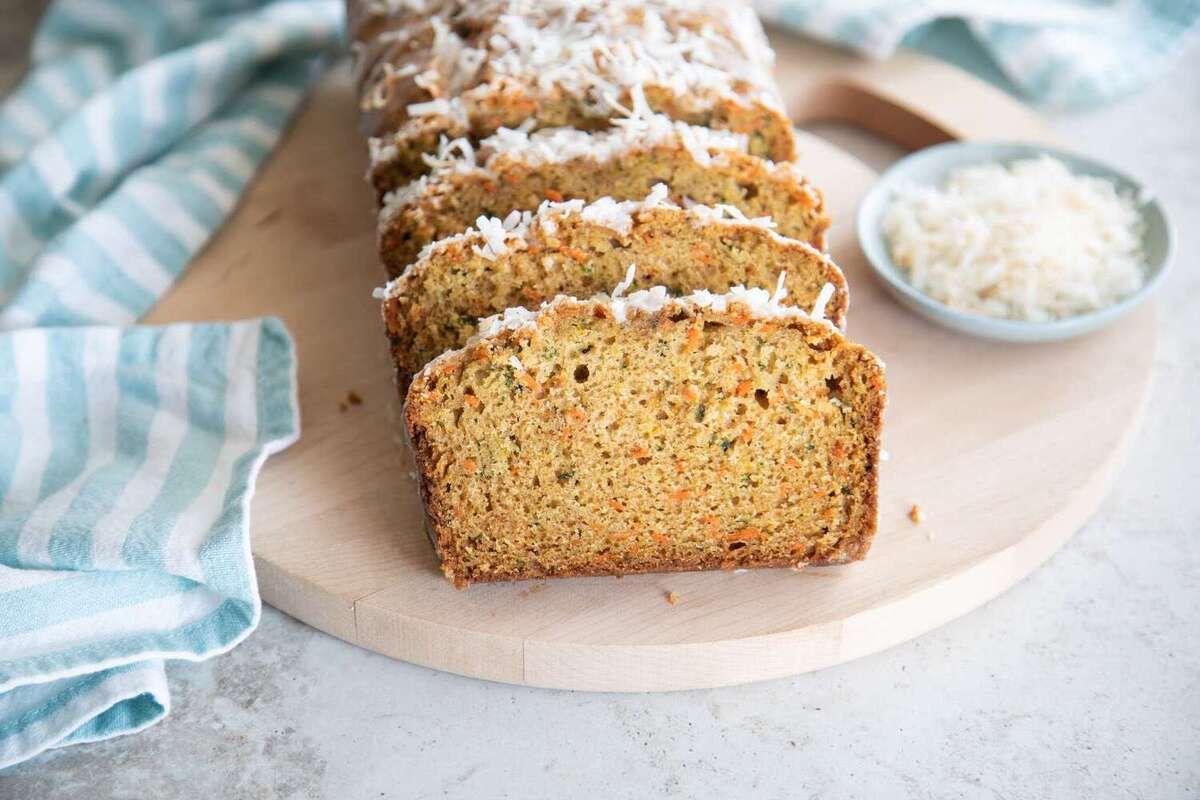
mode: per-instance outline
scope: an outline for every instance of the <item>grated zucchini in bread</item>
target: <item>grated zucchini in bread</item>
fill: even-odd
[[[876,529],[877,474],[886,383],[881,362],[860,346],[847,341],[831,324],[780,303],[763,289],[736,289],[727,296],[701,292],[673,300],[658,286],[623,297],[582,300],[560,297],[534,313],[518,308],[487,321],[466,348],[439,356],[418,374],[407,395],[406,422],[417,459],[430,532],[447,578],[460,588],[474,582],[661,571],[841,563],[864,557]]]
[[[507,129],[488,139],[479,151],[461,141],[440,151],[434,171],[389,196],[379,221],[379,251],[389,277],[397,277],[428,243],[462,232],[481,216],[505,218],[513,211],[534,211],[545,200],[641,200],[660,182],[670,187],[670,199],[681,206],[687,199],[707,205],[731,205],[749,217],[772,217],[780,234],[823,248],[827,220],[822,198],[791,163],[777,164],[746,154],[745,137],[671,122],[658,114],[612,130],[593,133],[569,129],[554,129],[527,134]]]
[[[774,223],[766,218],[748,219],[733,207],[692,206],[686,210],[668,201],[666,185],[658,184],[646,199],[618,203],[607,197],[586,205],[581,201],[543,202],[536,213],[512,214],[504,221],[494,218],[477,220],[479,228],[442,240],[426,248],[421,257],[383,291],[383,315],[402,393],[417,370],[444,350],[462,347],[476,331],[477,320],[516,306],[534,307],[560,294],[589,297],[619,283],[631,265],[637,266],[634,289],[664,284],[676,295],[702,288],[723,293],[735,285],[773,287],[780,273],[786,274],[786,295],[798,304],[811,307],[827,284],[835,288],[824,313],[835,325],[843,326],[848,300],[844,276],[830,258],[809,245],[774,234]]]
[[[782,161],[794,157],[794,137],[772,76],[773,54],[755,14],[746,2],[723,0],[439,0],[408,9],[397,3],[351,3],[351,24],[363,127],[377,138],[371,179],[390,190],[429,170],[423,154],[435,151],[440,140],[464,137],[475,144],[501,127],[537,128],[567,126],[593,130],[608,127],[611,119],[634,107],[640,91],[648,108],[686,122],[746,133],[753,153]]]

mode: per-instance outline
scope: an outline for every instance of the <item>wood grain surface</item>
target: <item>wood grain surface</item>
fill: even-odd
[[[228,319],[273,313],[288,322],[299,352],[303,439],[265,466],[254,501],[252,542],[264,601],[334,636],[397,658],[477,677],[551,687],[621,691],[671,690],[748,682],[831,666],[905,641],[975,608],[1030,573],[1079,529],[1101,500],[1143,408],[1155,343],[1153,309],[1145,309],[1107,332],[1054,345],[1012,346],[973,340],[933,326],[889,301],[870,275],[852,232],[856,205],[875,177],[868,168],[823,140],[801,135],[801,166],[825,193],[832,212],[831,250],[851,284],[850,333],[886,360],[891,391],[884,444],[891,456],[881,469],[881,527],[868,560],[843,567],[661,575],[484,585],[457,592],[441,576],[425,534],[409,455],[399,440],[397,400],[373,290],[382,281],[374,250],[372,204],[362,178],[366,163],[344,68],[326,78],[229,223],[147,321]],[[781,82],[798,118],[849,120],[913,147],[951,138],[1043,139],[1047,136],[1034,114],[999,92],[943,65],[909,54],[883,64],[863,64],[820,46],[779,39]],[[915,502],[926,512],[919,526],[906,517]],[[366,402],[341,410],[352,389]]]

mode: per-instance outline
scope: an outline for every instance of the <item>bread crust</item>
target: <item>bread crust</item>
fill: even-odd
[[[732,555],[719,558],[663,559],[638,567],[598,564],[555,572],[535,567],[501,574],[473,574],[458,560],[447,523],[454,499],[430,486],[428,477],[434,474],[436,455],[417,411],[423,395],[430,396],[439,377],[461,369],[463,365],[489,356],[494,350],[503,350],[522,336],[530,336],[529,330],[509,330],[437,359],[420,372],[410,387],[403,416],[417,464],[421,495],[431,536],[445,577],[460,590],[472,583],[722,569],[823,566],[849,563],[866,558],[878,528],[878,470],[887,385],[882,363],[863,346],[847,341],[825,323],[793,318],[781,324],[833,340],[829,346],[842,346],[868,379],[867,401],[862,411],[868,466],[861,479],[862,500],[846,533],[840,539],[835,552],[796,559],[755,559]],[[741,313],[689,309],[690,314],[703,315],[705,320],[744,326],[755,322]],[[596,314],[598,304],[591,301],[577,301],[550,308],[549,315]],[[670,305],[633,323],[655,326],[680,313],[679,307]],[[539,327],[549,318],[545,312],[538,320]]]
[[[631,289],[646,288],[661,283],[676,287],[679,294],[703,287],[721,293],[738,284],[774,289],[780,275],[786,273],[789,302],[810,309],[825,284],[834,287],[823,313],[838,329],[845,326],[849,297],[844,274],[828,256],[804,242],[783,238],[759,224],[726,220],[711,223],[679,207],[656,206],[633,212],[629,231],[623,233],[583,219],[581,215],[550,217],[551,233],[535,218],[519,249],[488,259],[474,251],[487,241],[479,233],[444,240],[388,287],[381,310],[396,369],[396,382],[402,397],[414,375],[434,354],[463,346],[476,327],[462,327],[462,316],[479,318],[498,313],[517,303],[531,309],[561,293],[585,297],[610,289],[624,278],[629,263],[642,265]],[[426,280],[444,277],[447,271],[474,277],[473,283],[486,285],[490,303],[470,309],[431,301],[422,288]],[[553,291],[537,291],[532,283],[498,289],[499,270],[508,260],[542,260],[548,255],[563,262],[556,277],[560,282]],[[726,263],[725,246],[745,254],[743,263]],[[695,263],[706,263],[703,273],[685,285],[682,275],[696,272]],[[456,339],[447,339],[440,334],[452,321],[459,325]],[[773,272],[757,269],[758,262],[775,264]],[[602,283],[597,280],[605,264],[611,273]],[[589,265],[586,276],[574,270],[581,262]],[[436,348],[420,343],[438,336]],[[684,254],[662,252],[676,248]]]
[[[606,196],[618,201],[641,200],[658,183],[668,184],[671,200],[681,205],[690,200],[707,205],[730,204],[751,217],[772,216],[780,233],[824,251],[829,220],[822,193],[807,181],[792,164],[775,164],[743,153],[727,152],[711,165],[698,165],[683,145],[659,145],[630,152],[624,157],[601,163],[592,157],[535,166],[509,159],[495,172],[432,174],[419,195],[406,199],[379,217],[378,252],[389,278],[396,278],[415,260],[426,244],[462,232],[481,216],[505,217],[510,211],[534,211],[543,201],[556,197],[594,201]]]
[[[752,153],[779,161],[795,158],[795,139],[772,76],[773,55],[755,15],[744,3],[716,0],[689,3],[597,0],[595,4],[544,2],[517,12],[527,35],[547,31],[538,45],[574,53],[583,43],[598,39],[621,54],[608,56],[620,66],[607,65],[602,57],[559,76],[521,64],[528,56],[510,30],[514,5],[504,0],[440,0],[419,14],[401,9],[372,9],[370,3],[350,2],[350,25],[363,131],[389,145],[390,156],[371,166],[370,179],[381,195],[429,171],[421,154],[435,151],[440,139],[464,137],[476,143],[501,127],[531,126],[537,128],[564,126],[592,129],[607,127],[620,110],[635,107],[634,87],[640,88],[650,109],[679,120],[748,134]],[[459,102],[452,112],[414,115],[411,107],[451,97]],[[641,50],[623,50],[633,38],[652,36],[652,58]],[[597,85],[588,87],[575,72],[595,73]],[[649,34],[643,26],[651,13],[658,21]],[[478,59],[454,59],[463,49],[475,53]]]

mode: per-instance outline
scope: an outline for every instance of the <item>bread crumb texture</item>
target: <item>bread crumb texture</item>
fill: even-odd
[[[722,204],[733,206],[750,218],[771,217],[779,233],[823,249],[828,220],[822,196],[791,163],[776,164],[738,151],[689,147],[684,139],[673,136],[664,142],[607,153],[604,134],[573,133],[587,140],[578,145],[581,155],[561,162],[535,159],[540,150],[509,154],[489,160],[487,169],[451,164],[388,196],[379,229],[379,253],[390,278],[400,275],[428,243],[463,232],[481,216],[504,218],[514,211],[535,211],[543,201],[557,197],[595,201],[608,196],[616,201],[642,200],[660,182],[670,187],[670,200],[681,206],[687,200],[711,206]],[[713,133],[695,129],[694,136],[711,138]]]
[[[882,364],[827,324],[802,317],[755,318],[738,302],[719,310],[670,301],[655,312],[633,311],[622,324],[604,301],[556,302],[529,324],[501,331],[435,361],[416,377],[408,396],[406,419],[420,469],[423,498],[445,575],[459,587],[481,581],[661,571],[841,563],[864,557],[875,531],[877,504],[876,474],[885,390]]]
[[[709,221],[694,210],[663,206],[636,211],[623,231],[592,220],[588,214],[600,204],[595,203],[571,214],[543,212],[504,239],[501,233],[496,255],[483,232],[473,231],[438,243],[386,290],[382,310],[402,393],[420,367],[446,350],[462,347],[477,330],[477,320],[517,306],[533,308],[561,294],[586,297],[609,290],[624,278],[630,265],[637,265],[633,290],[663,284],[677,295],[704,288],[722,293],[737,285],[773,289],[781,273],[785,275],[786,298],[802,308],[811,308],[827,283],[835,288],[825,313],[834,324],[843,325],[849,299],[843,274],[827,256],[806,244],[781,237],[764,225],[724,220]]]
[[[644,108],[696,124],[744,132],[754,153],[778,160],[795,158],[793,131],[772,78],[773,54],[752,9],[746,3],[717,0],[666,2],[639,0],[439,0],[417,3],[350,2],[349,22],[364,130],[379,137],[380,162],[375,182],[395,185],[426,170],[425,154],[435,149],[440,139],[462,137],[477,141],[502,126],[534,129],[551,126],[602,128],[621,113]]]

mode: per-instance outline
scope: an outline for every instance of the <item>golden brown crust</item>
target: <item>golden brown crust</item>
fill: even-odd
[[[484,242],[480,236],[450,239],[407,270],[389,289],[381,309],[397,372],[397,384],[402,396],[416,371],[441,352],[462,347],[475,332],[477,320],[516,306],[534,308],[558,295],[588,297],[609,291],[623,279],[630,264],[638,265],[631,291],[665,284],[676,296],[702,288],[722,294],[737,284],[774,290],[780,274],[786,274],[787,303],[809,310],[827,283],[835,289],[825,308],[825,318],[843,328],[849,299],[844,275],[829,257],[805,243],[780,237],[758,225],[703,221],[699,216],[679,208],[657,207],[636,212],[629,231],[623,234],[599,224],[586,222],[581,214],[551,217],[553,233],[534,222],[523,241],[525,249],[513,249],[498,257],[486,257],[474,251]]]
[[[368,169],[367,178],[380,202],[388,193],[431,171],[423,158],[424,154],[435,152],[443,139],[466,138],[475,146],[502,127],[514,128],[528,124],[532,131],[561,127],[592,131],[604,130],[610,126],[610,118],[589,116],[586,106],[571,98],[532,100],[511,86],[499,83],[493,93],[478,101],[479,112],[471,115],[465,125],[442,118],[429,117],[409,120],[383,139],[390,147],[391,156],[374,161]],[[747,134],[750,154],[777,162],[791,161],[797,156],[792,124],[776,109],[759,102],[737,103],[727,99],[717,99],[703,112],[687,111],[675,96],[661,87],[650,86],[645,89],[650,110],[689,124]]]
[[[418,408],[435,396],[439,381],[452,380],[468,366],[510,350],[511,346],[538,334],[547,320],[539,319],[536,330],[505,331],[437,361],[420,374],[410,389],[405,418],[422,478],[422,497],[427,511],[429,526],[447,578],[460,588],[474,582],[552,578],[588,575],[615,575],[647,572],[839,564],[864,558],[876,533],[878,509],[878,468],[886,385],[881,364],[864,347],[848,342],[827,326],[802,319],[765,321],[749,319],[734,306],[728,312],[698,311],[693,309],[688,312],[708,322],[746,326],[780,326],[801,331],[818,349],[835,348],[846,365],[844,375],[864,378],[864,399],[859,416],[861,427],[858,432],[866,446],[866,466],[854,485],[860,497],[845,529],[829,548],[810,549],[792,557],[754,557],[748,548],[690,558],[663,558],[631,564],[600,560],[562,570],[530,559],[520,568],[478,572],[460,561],[449,523],[454,497],[430,485],[439,456],[429,438]],[[680,308],[669,305],[661,311],[634,319],[630,324],[653,327],[679,321]],[[573,302],[552,307],[543,317],[602,314],[594,303]]]
[[[399,277],[426,244],[465,231],[480,216],[504,218],[511,210],[533,211],[546,199],[580,199],[590,202],[608,196],[618,201],[641,200],[659,183],[667,184],[676,205],[691,201],[707,205],[733,205],[749,217],[772,217],[778,233],[824,250],[829,220],[821,193],[790,165],[775,165],[753,156],[728,151],[709,165],[699,165],[682,145],[664,145],[632,151],[621,157],[602,162],[589,158],[534,165],[519,161],[506,161],[493,172],[453,172],[432,174],[422,194],[381,219],[378,249],[389,278]]]
[[[591,22],[605,18],[613,27],[606,35],[619,44],[644,31],[646,11],[653,10],[661,21],[659,48],[654,51],[659,73],[680,65],[669,86],[655,81],[655,72],[646,65],[631,68],[622,56],[613,58],[622,65],[613,75],[597,64],[599,84],[587,90],[568,80],[569,90],[541,72],[512,70],[528,55],[504,48],[502,13],[508,10],[504,2],[465,2],[442,0],[421,13],[351,1],[349,28],[353,42],[363,131],[390,143],[390,156],[373,166],[370,179],[382,195],[429,171],[420,155],[435,151],[440,138],[464,137],[476,144],[499,128],[530,125],[534,128],[568,126],[589,129],[606,128],[617,113],[610,100],[625,108],[633,108],[632,84],[642,86],[649,109],[689,123],[746,133],[752,153],[779,161],[795,158],[793,126],[779,107],[778,93],[770,74],[771,53],[754,17],[742,4],[720,1],[680,4],[630,3],[597,15],[582,4],[544,4],[519,11],[528,26],[591,36]],[[453,97],[462,105],[452,113],[413,117],[410,106]],[[480,54],[479,64],[466,69],[454,60],[461,47]],[[677,84],[680,74],[692,76],[681,89]]]

